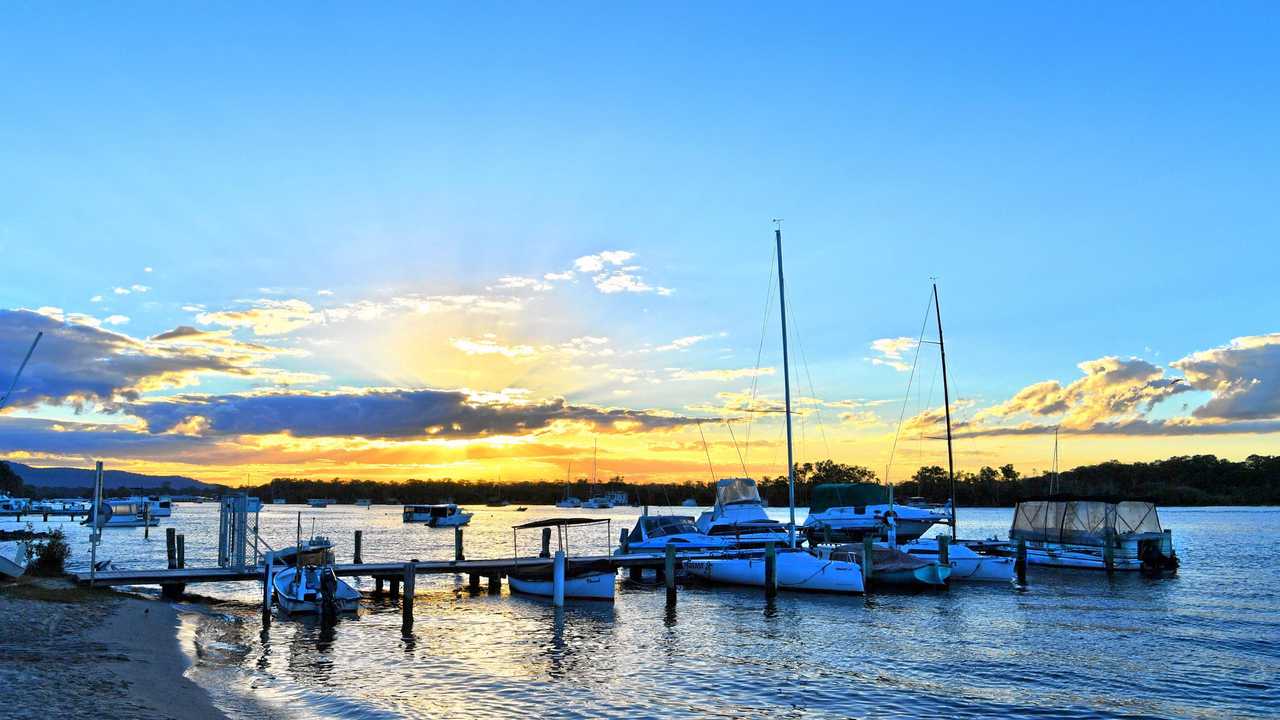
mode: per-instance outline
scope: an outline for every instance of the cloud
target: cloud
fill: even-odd
[[[664,345],[656,347],[655,351],[663,352],[668,351],[686,350],[696,344],[712,337],[708,335],[698,335],[696,336],[687,336],[675,339]]]
[[[140,284],[131,284],[131,290],[138,293],[145,293],[152,289],[148,286]]]
[[[896,338],[885,338],[874,340],[870,346],[873,351],[879,353],[879,357],[870,358],[871,362],[876,365],[888,366],[900,372],[907,372],[913,366],[905,361],[904,353],[915,348],[918,343],[915,339],[908,337],[898,337]]]
[[[599,272],[607,266],[622,266],[636,255],[629,251],[613,250],[611,251],[604,251],[597,254],[583,256],[576,259],[573,264],[575,270],[585,273],[592,273]]]
[[[535,278],[519,276],[514,276],[508,275],[498,279],[496,287],[500,289],[526,289],[538,292],[543,292],[550,291],[554,287],[549,283]]]
[[[572,270],[558,273],[545,273],[542,278],[547,281],[567,281],[575,279],[575,274]]]
[[[1246,420],[1280,418],[1280,333],[1269,334],[1235,338],[1227,345],[1195,353],[1170,364],[1183,373],[1188,384],[1194,389],[1211,392],[1212,398],[1192,412],[1194,416],[1201,419]]]
[[[777,371],[772,367],[757,368],[725,369],[695,371],[676,368],[669,368],[669,379],[677,381],[728,381],[743,378],[770,375],[774,375]]]
[[[319,321],[321,317],[309,303],[295,299],[283,300],[261,299],[251,304],[250,308],[242,310],[228,310],[199,313],[196,318],[201,325],[217,325],[234,328],[250,328],[255,335],[262,336],[285,334]]]
[[[90,303],[100,303],[104,299],[102,295],[95,295],[90,298]]]
[[[131,292],[129,288],[121,287],[115,287],[113,290],[114,294],[121,295],[127,295]]]
[[[126,324],[130,322],[130,318],[123,315],[115,314],[107,317],[102,322],[106,324],[116,326]]]
[[[502,345],[493,334],[486,334],[480,338],[450,338],[449,342],[451,346],[469,355],[499,355],[509,358],[533,358],[538,352],[530,345]]]
[[[497,435],[520,435],[547,429],[560,420],[587,423],[604,432],[634,432],[667,429],[693,423],[695,419],[669,413],[568,404],[563,398],[530,401],[523,393],[484,394],[461,390],[411,389],[374,389],[357,391],[311,392],[280,392],[221,395],[183,395],[128,404],[127,412],[144,420],[150,433],[167,433],[177,427],[200,427],[212,435],[259,435],[286,433],[294,437],[443,438],[470,438]]]
[[[316,294],[320,296],[333,296],[334,292],[329,289],[319,289]]]
[[[146,273],[151,273],[153,272],[153,268],[149,266],[148,267],[144,267],[143,271]]]

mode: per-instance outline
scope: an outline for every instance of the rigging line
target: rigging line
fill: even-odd
[[[825,424],[822,415],[821,404],[818,399],[813,383],[798,325],[795,321],[793,310],[791,321],[792,334],[798,345],[803,365],[810,390],[811,397],[815,402],[815,408],[821,436],[828,458],[833,459],[829,443],[825,431]]]
[[[709,451],[709,447],[707,444],[700,420],[699,419],[696,423],[698,427],[706,455],[711,476],[714,484],[718,481],[717,480]]]
[[[759,381],[759,373],[768,320],[771,314],[772,302],[772,294],[776,276],[774,272],[776,257],[771,250],[770,257],[770,268],[769,272],[767,290],[755,368],[752,378],[751,393],[748,409],[749,412],[754,410]],[[749,457],[752,428],[752,421],[749,417],[745,442],[746,457]]]
[[[743,477],[750,477],[743,455],[736,442],[736,438],[734,435],[731,424],[726,419],[725,424],[729,431],[730,436],[738,455],[743,472]]]
[[[890,484],[891,469],[901,433],[902,427],[905,417],[905,412],[910,401],[910,395],[920,356],[921,347],[929,316],[929,312],[932,308],[933,296],[930,292],[924,315],[922,325],[908,381],[907,387],[896,428],[886,469],[885,483]]]

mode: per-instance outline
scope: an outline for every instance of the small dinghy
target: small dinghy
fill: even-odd
[[[277,605],[289,614],[321,614],[327,594],[331,597],[336,613],[357,612],[361,595],[357,590],[337,577],[331,566],[287,567],[274,573],[272,580]]]
[[[882,543],[875,543],[872,552],[872,580],[873,584],[912,587],[932,587],[945,586],[952,572],[952,567],[942,565],[935,560],[929,560],[917,557]],[[819,547],[816,551],[819,557],[854,563],[860,562],[863,548],[861,544],[847,544],[831,547]]]
[[[14,578],[22,576],[25,572],[28,566],[30,558],[30,545],[25,542],[16,542],[0,544],[0,574]]]

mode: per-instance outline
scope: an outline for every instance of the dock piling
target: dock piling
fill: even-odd
[[[1104,565],[1107,572],[1110,573],[1114,571],[1114,537],[1109,529],[1104,537],[1103,557]]]
[[[764,564],[764,587],[766,596],[771,598],[776,596],[778,588],[777,579],[777,552],[775,543],[770,541],[765,543]]]
[[[1026,540],[1020,537],[1017,542],[1015,565],[1015,572],[1018,585],[1026,585],[1027,552]]]
[[[374,590],[375,594],[381,596],[384,591],[384,581],[383,577],[379,576],[375,578],[375,585]]]
[[[262,610],[262,631],[264,634],[270,629],[271,617],[270,613],[272,594],[272,583],[274,551],[268,551],[265,558],[263,579],[264,583]]]
[[[553,605],[556,607],[563,607],[565,600],[566,560],[565,554],[563,549],[556,549],[553,564]]]
[[[490,574],[488,577],[488,593],[491,595],[497,595],[501,593],[501,574],[496,572]]]
[[[674,606],[677,601],[677,596],[675,562],[676,549],[674,544],[668,543],[665,547],[665,552],[663,572],[666,591],[666,602],[668,606]]]
[[[180,569],[185,568],[185,538],[184,534],[176,534],[176,547],[177,567]]]
[[[396,578],[388,578],[389,586],[389,596],[394,599],[399,597],[400,589],[400,581]]]
[[[950,566],[949,552],[951,537],[944,534],[937,537],[939,563],[943,566]]]
[[[411,636],[414,621],[413,612],[416,573],[414,563],[410,562],[405,564],[403,577],[404,589],[404,596],[402,602],[402,636]]]
[[[619,544],[622,554],[628,554],[629,552],[628,531],[624,528],[620,530]]]
[[[464,561],[463,540],[463,528],[460,526],[455,526],[455,561],[460,562]]]
[[[166,552],[167,566],[169,570],[177,569],[176,529],[172,527],[166,529]],[[169,583],[161,585],[162,596],[166,598],[175,598],[180,596],[185,588],[183,584]]]
[[[546,558],[551,558],[550,545],[552,531],[550,527],[544,527],[542,530],[542,544],[539,557]]]
[[[874,576],[874,539],[870,534],[863,537],[862,559],[861,566],[863,578],[864,591],[869,590]]]
[[[469,573],[469,580],[468,589],[471,594],[477,594],[480,589],[480,575],[477,573]]]
[[[356,564],[362,564],[362,530],[354,530],[354,553],[353,562]]]

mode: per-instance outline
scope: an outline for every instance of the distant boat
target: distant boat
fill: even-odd
[[[487,507],[504,507],[509,506],[509,502],[503,499],[490,499],[486,504]]]
[[[0,544],[0,574],[15,578],[22,576],[25,572],[28,566],[30,558],[30,545],[25,542],[16,542]]]
[[[312,498],[307,501],[309,506],[315,508],[323,508],[335,503],[336,500],[329,498]]]
[[[283,498],[276,498],[272,500],[272,504],[278,505],[282,505],[287,504],[287,500]]]
[[[608,509],[613,507],[613,504],[609,498],[605,496],[596,496],[590,498],[581,504],[582,509]]]
[[[17,498],[11,497],[4,493],[0,493],[0,512],[26,512],[30,504],[29,500],[25,498]]]
[[[150,515],[150,510],[147,503],[131,499],[126,500],[106,500],[101,503],[95,517],[95,512],[80,523],[87,526],[93,525],[96,519],[97,526],[101,528],[110,527],[134,527],[155,526],[159,525],[159,519]]]
[[[687,498],[680,504],[684,507],[698,507],[698,504],[695,499],[691,498]]]
[[[359,507],[368,508],[370,507],[372,503],[371,499],[357,499],[355,502],[355,506]]]
[[[277,604],[288,614],[317,614],[321,612],[323,603],[322,582],[331,582],[335,610],[340,613],[353,612],[358,610],[361,594],[355,588],[338,578],[331,566],[320,566],[289,567],[276,571],[271,579]]]
[[[450,527],[467,525],[472,517],[471,513],[464,512],[456,504],[449,503],[445,504],[425,505],[407,505],[402,508],[402,520],[406,523],[424,523],[431,527]]]
[[[528,510],[529,509],[525,506],[519,506],[521,507],[517,507],[516,512],[524,512]]]
[[[556,502],[556,507],[560,508],[575,509],[583,507],[583,502],[579,499],[575,497],[567,497]]]

